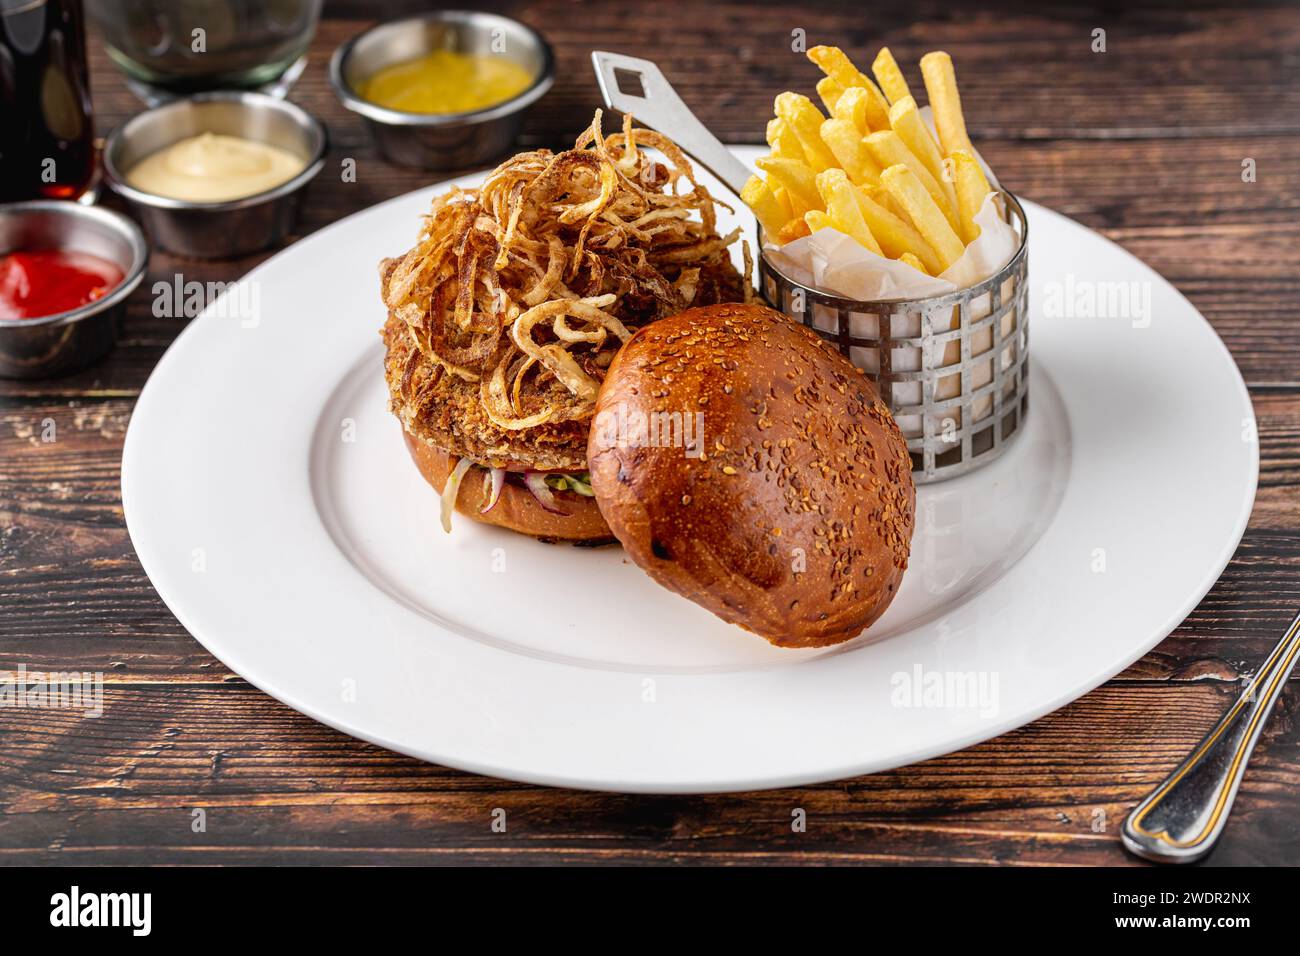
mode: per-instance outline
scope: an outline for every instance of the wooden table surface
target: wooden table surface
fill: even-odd
[[[1243,370],[1258,415],[1261,464],[1258,498],[1244,540],[1219,583],[1164,643],[1116,679],[1052,715],[983,745],[896,771],[794,790],[694,797],[606,795],[519,785],[421,763],[340,735],[257,691],[197,645],[158,598],[138,563],[122,519],[119,464],[125,430],[141,386],[185,321],[152,316],[148,289],[156,279],[233,280],[265,257],[198,263],[155,253],[115,353],[96,367],[61,379],[0,382],[0,669],[103,671],[106,712],[93,720],[72,711],[0,708],[0,861],[12,863],[317,863],[572,862],[1126,864],[1117,831],[1126,811],[1183,757],[1241,689],[1300,603],[1300,15],[1295,5],[1181,4],[1146,13],[1040,5],[1038,14],[953,3],[687,5],[665,17],[666,4],[545,1],[501,7],[545,32],[558,53],[558,83],[527,120],[525,143],[561,147],[587,124],[598,97],[587,54],[600,47],[656,58],[703,120],[725,141],[760,142],[773,95],[787,87],[811,93],[817,70],[789,48],[792,29],[866,56],[886,42],[906,66],[930,49],[948,49],[957,64],[972,137],[1008,186],[1116,240],[1173,282],[1211,322]],[[290,96],[329,124],[332,170],[345,156],[358,159],[359,181],[345,186],[329,171],[314,183],[298,237],[356,210],[427,184],[431,176],[384,165],[326,83],[329,52],[364,26],[375,5],[328,5],[305,73]],[[1300,685],[1294,679],[1265,731],[1213,864],[1300,864]],[[100,134],[140,109],[92,37],[92,87]],[[807,810],[807,832],[791,832],[791,809]],[[493,808],[507,810],[508,832],[492,832]],[[1093,30],[1106,30],[1106,53],[1091,52]],[[192,809],[206,809],[206,833],[192,830]],[[1244,158],[1256,160],[1257,181],[1241,181]],[[58,441],[41,441],[44,419],[56,422]]]

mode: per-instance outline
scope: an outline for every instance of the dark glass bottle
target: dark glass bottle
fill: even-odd
[[[46,198],[77,199],[93,184],[96,162],[81,0],[0,0],[0,201]]]

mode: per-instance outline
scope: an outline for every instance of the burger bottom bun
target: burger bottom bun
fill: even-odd
[[[473,470],[462,483],[457,497],[455,510],[467,518],[548,541],[566,541],[574,543],[601,544],[615,540],[594,499],[570,492],[556,492],[556,502],[568,514],[562,515],[548,512],[527,489],[510,480],[506,480],[496,505],[487,513],[479,513],[491,494]],[[425,480],[440,494],[459,459],[403,430],[409,453]]]

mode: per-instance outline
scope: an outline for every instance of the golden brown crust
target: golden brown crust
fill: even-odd
[[[612,541],[613,537],[594,500],[571,492],[555,492],[557,503],[569,514],[561,515],[546,511],[530,493],[512,480],[507,481],[495,506],[485,514],[479,512],[489,499],[480,469],[471,469],[462,482],[456,501],[456,512],[470,519],[543,539],[590,543]],[[459,459],[429,443],[416,438],[408,431],[404,431],[407,448],[423,477],[441,495],[447,479]]]
[[[641,329],[617,355],[600,393],[587,451],[592,485],[606,520],[633,560],[662,585],[780,646],[823,646],[851,639],[876,620],[890,603],[906,568],[914,522],[915,495],[906,443],[870,380],[813,332],[770,309],[748,304],[695,308]],[[702,413],[703,437],[694,458],[682,447],[650,447],[637,415]]]

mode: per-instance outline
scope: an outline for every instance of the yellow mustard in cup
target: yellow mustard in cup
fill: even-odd
[[[502,103],[525,91],[533,83],[533,76],[525,67],[503,56],[486,54],[469,54],[448,50],[436,50],[416,58],[385,66],[359,82],[357,92],[361,97],[387,109],[420,114],[449,114],[475,111]]]

